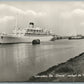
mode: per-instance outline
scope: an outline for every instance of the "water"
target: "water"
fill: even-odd
[[[25,44],[27,43],[17,44],[6,44],[0,45],[0,81],[25,81],[29,79],[29,77],[38,73],[45,70],[54,65],[56,65],[62,62],[64,62],[70,58],[71,58],[78,55],[82,52],[84,52],[84,40],[57,40],[53,42],[42,43],[39,45]]]

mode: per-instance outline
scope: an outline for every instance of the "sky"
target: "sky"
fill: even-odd
[[[29,26],[29,22],[34,22],[35,24],[35,26],[41,27],[41,28],[50,30],[53,33],[57,35],[65,35],[63,36],[71,35],[75,35],[80,34],[84,35],[84,1],[0,1],[0,34],[1,32],[12,33],[12,30],[16,28],[16,24],[17,26],[17,28],[25,28]]]

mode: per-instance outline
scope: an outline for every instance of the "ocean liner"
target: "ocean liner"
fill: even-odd
[[[14,29],[12,34],[5,34],[3,32],[0,36],[0,43],[26,43],[24,42],[28,43],[26,42],[31,42],[36,39],[39,39],[41,41],[39,42],[44,42],[49,41],[53,38],[52,33],[51,35],[50,31],[46,30],[42,30],[44,29],[38,27],[34,27],[34,23],[32,21],[31,23],[30,21],[29,26],[28,28],[20,29],[21,28]]]

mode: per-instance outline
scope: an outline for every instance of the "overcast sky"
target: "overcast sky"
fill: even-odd
[[[45,2],[41,1],[26,1],[22,2],[20,1],[12,2],[14,1],[2,2],[0,0],[0,32],[8,32],[6,33],[10,32],[15,28],[16,24],[16,17],[17,19],[17,26],[21,28],[23,28],[27,27],[29,22],[33,21],[35,24],[35,26],[39,26],[43,28],[46,28],[50,30],[54,33],[58,35],[73,35],[80,34],[84,35],[84,1],[77,1],[79,2],[75,1],[43,1]]]

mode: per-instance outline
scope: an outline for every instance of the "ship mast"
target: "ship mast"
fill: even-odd
[[[15,30],[17,30],[17,16],[18,14],[16,12],[16,19],[15,23],[16,21],[15,26]]]
[[[15,24],[13,32],[15,35],[17,32],[17,14],[16,12],[15,19]]]

